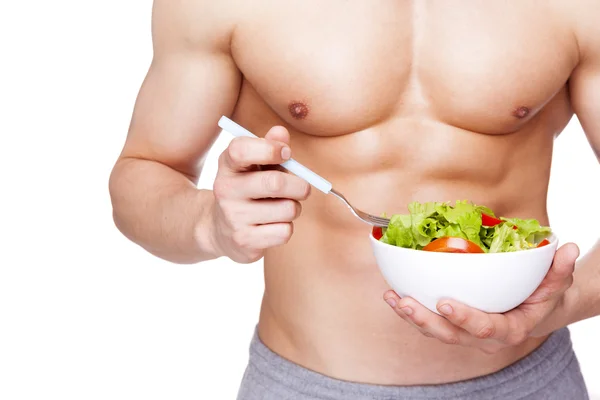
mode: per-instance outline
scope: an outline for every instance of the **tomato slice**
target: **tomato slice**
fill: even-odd
[[[373,230],[373,237],[377,240],[381,239],[381,238],[383,235],[382,228],[380,227],[374,227]]]
[[[502,220],[496,218],[483,213],[482,216],[482,225],[490,227],[492,227],[501,223],[502,223]]]
[[[499,224],[503,222],[503,221],[497,218],[491,216],[484,213],[482,213],[482,224],[483,226],[492,227]],[[517,226],[513,226],[514,231],[515,230],[519,229],[518,228]]]
[[[433,241],[423,248],[424,251],[442,252],[455,253],[485,253],[476,243],[462,238],[452,237],[443,237]]]
[[[543,240],[543,241],[539,243],[537,247],[542,247],[547,245],[551,243],[546,239]]]

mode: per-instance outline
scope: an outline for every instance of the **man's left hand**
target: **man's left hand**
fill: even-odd
[[[389,291],[384,294],[384,300],[390,304],[398,315],[426,336],[436,338],[447,344],[451,344],[475,347],[487,353],[495,353],[506,347],[519,345],[530,337],[541,337],[569,324],[569,319],[565,307],[566,292],[572,285],[575,262],[579,255],[579,248],[573,244],[566,244],[557,250],[551,268],[543,281],[533,294],[518,307],[504,314],[489,314],[451,300],[442,300],[437,305],[438,312],[444,316],[437,315],[410,297],[401,298],[393,291]]]

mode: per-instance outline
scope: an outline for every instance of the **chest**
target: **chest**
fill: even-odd
[[[287,2],[269,2],[268,6],[257,7],[236,30],[232,44],[234,57],[248,84],[279,117],[294,128],[318,135],[333,135],[359,131],[390,118],[429,118],[464,129],[490,134],[514,131],[531,119],[564,87],[577,61],[576,46],[572,35],[544,2],[414,1],[381,0],[375,1],[308,0],[291,5]]]

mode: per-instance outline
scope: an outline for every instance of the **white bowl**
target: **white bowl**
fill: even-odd
[[[551,267],[558,244],[558,238],[554,234],[548,238],[549,244],[540,248],[504,253],[445,253],[408,249],[390,245],[376,240],[371,233],[370,238],[377,264],[386,281],[397,294],[402,297],[408,296],[413,298],[432,311],[439,314],[436,307],[441,299],[452,299],[488,313],[502,313],[510,310],[521,304],[537,289]]]

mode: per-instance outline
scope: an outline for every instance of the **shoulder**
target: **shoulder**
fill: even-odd
[[[569,25],[569,31],[573,34],[577,47],[579,58],[579,65],[587,65],[591,63],[596,64],[600,62],[600,1],[596,0],[561,0],[556,2],[556,16]]]
[[[230,44],[236,28],[249,7],[248,2],[241,0],[180,0],[176,1],[170,0],[154,0],[152,16],[152,33],[155,50],[166,51],[182,49],[197,49],[229,52]]]

